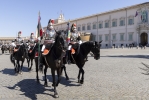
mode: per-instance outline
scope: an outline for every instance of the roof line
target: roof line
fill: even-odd
[[[78,18],[71,20],[70,21],[70,22],[73,21],[79,20],[87,18],[96,16],[105,14],[110,13],[117,11],[129,9],[135,7],[146,4],[148,4],[149,2],[145,2],[145,3],[136,4],[134,5],[121,8],[120,8],[113,10],[103,12],[91,15],[79,18]],[[58,25],[63,24],[69,22],[67,21],[64,22],[55,24],[53,25]]]

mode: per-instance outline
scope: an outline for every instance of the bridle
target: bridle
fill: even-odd
[[[96,53],[94,49],[98,48],[95,43],[94,41],[93,45],[92,50],[93,48],[94,59],[95,57],[98,53]]]

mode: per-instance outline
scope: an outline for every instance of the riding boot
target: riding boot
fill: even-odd
[[[39,70],[42,71],[43,69],[43,62],[44,58],[42,54],[40,57],[40,61]]]
[[[14,52],[13,50],[12,56],[12,60],[15,60],[14,56]]]
[[[67,54],[68,59],[67,60],[68,64],[71,64],[71,50],[69,50],[68,49]]]

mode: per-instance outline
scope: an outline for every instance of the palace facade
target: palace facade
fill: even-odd
[[[149,14],[148,16],[149,8],[149,2],[144,3],[131,6],[118,9],[110,11],[92,15],[84,17],[71,20],[70,21],[70,26],[72,23],[76,23],[78,32],[89,32],[93,34],[94,38],[94,40],[99,41],[103,40],[102,44],[102,48],[106,47],[106,46],[110,47],[114,45],[117,46],[125,45],[123,46],[125,46],[129,44],[134,43],[136,46],[140,44],[144,45],[145,44],[149,44]],[[62,13],[58,19],[55,19],[55,23],[54,25],[55,29],[60,30],[66,30],[68,21],[65,21],[63,16]],[[46,30],[45,27],[44,30]]]

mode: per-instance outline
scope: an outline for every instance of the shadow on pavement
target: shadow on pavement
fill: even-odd
[[[144,68],[142,68],[138,67],[142,70],[146,72],[141,74],[148,75],[149,75],[149,65],[144,63],[140,63],[146,67]]]
[[[118,57],[123,58],[140,58],[149,59],[149,56],[147,55],[114,55],[112,56],[99,56],[102,57],[114,57],[112,58],[116,57],[115,58],[117,57],[120,58]]]
[[[82,86],[80,84],[75,82],[76,81],[71,81],[75,79],[71,78],[68,79],[70,80],[66,80],[66,78],[62,76],[61,75],[61,79],[60,84],[67,86],[65,87],[70,86]],[[53,75],[47,75],[47,80],[49,80],[51,87],[52,85],[52,81],[53,83],[52,76]],[[56,76],[56,81],[57,79],[57,74]],[[43,82],[44,80],[44,75],[43,77]]]
[[[6,68],[1,71],[3,74],[14,75],[15,75],[15,71],[14,68],[10,69],[8,68]],[[27,67],[23,67],[22,70],[22,72],[29,72],[28,68]]]
[[[37,95],[35,94],[48,94],[43,92],[46,90],[48,90],[49,92],[49,90],[53,92],[53,89],[45,89],[44,86],[39,83],[36,82],[35,79],[25,79],[19,82],[13,86],[11,87],[9,87],[5,86],[9,89],[14,90],[18,90],[24,93],[19,95],[24,95],[32,100],[37,100]]]

